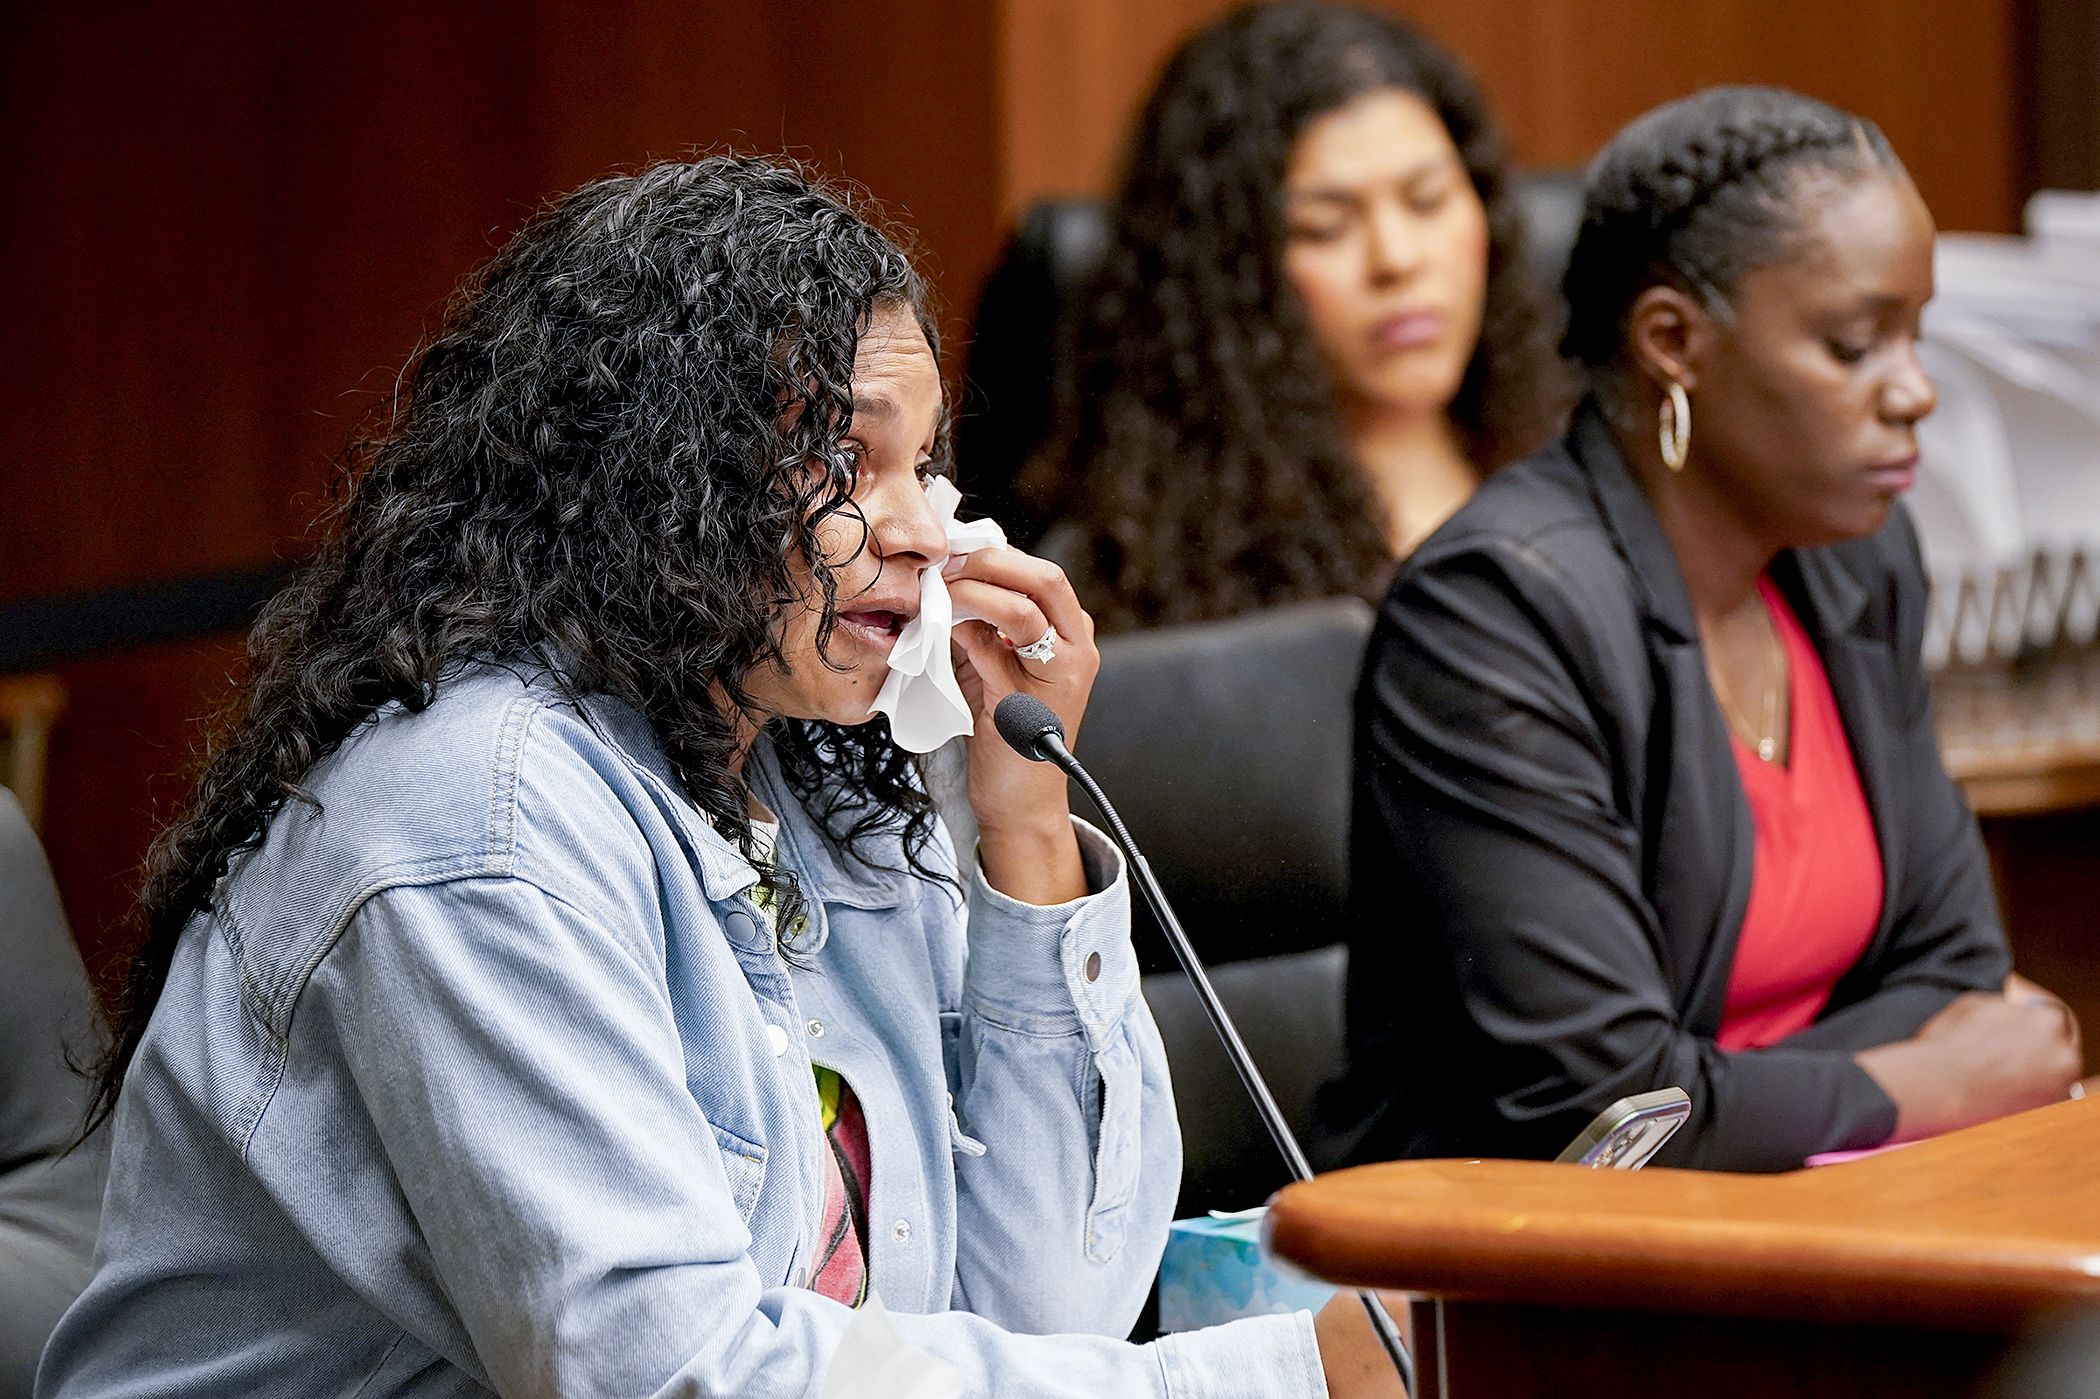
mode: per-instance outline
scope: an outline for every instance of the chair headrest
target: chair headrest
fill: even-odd
[[[1014,545],[1028,548],[1054,520],[1056,509],[1039,513],[1015,493],[1015,482],[1030,455],[1046,440],[1050,430],[1059,324],[1107,246],[1105,208],[1095,200],[1039,202],[1023,218],[981,296],[965,371],[966,397],[956,428],[959,481],[975,510],[1000,521]]]
[[[1210,960],[1225,960],[1302,950],[1334,942],[1347,888],[1353,692],[1373,614],[1359,599],[1337,598],[1210,623],[1111,637],[1102,643],[1102,668],[1075,749],[1117,806],[1199,949]],[[1074,811],[1090,812],[1085,797],[1074,792]],[[1160,963],[1147,946],[1148,966]]]

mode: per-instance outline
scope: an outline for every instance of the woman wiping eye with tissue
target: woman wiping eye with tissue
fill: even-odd
[[[941,385],[924,287],[897,248],[842,201],[791,167],[718,158],[593,183],[539,214],[471,283],[409,372],[384,436],[360,449],[320,556],[258,623],[242,712],[156,853],[142,905],[148,931],[97,1086],[116,1129],[98,1272],[45,1352],[38,1393],[736,1396],[740,1399],[1345,1395],[1393,1392],[1359,1309],[1256,1319],[1138,1347],[1124,1341],[1161,1255],[1180,1150],[1160,1042],[1138,992],[1123,874],[1113,848],[1067,812],[1062,777],[1007,750],[988,719],[999,698],[1026,689],[1077,730],[1097,662],[1090,623],[1057,570],[954,518],[952,488],[925,471],[943,458]],[[980,871],[965,881],[908,751],[968,728]]]
[[[1087,893],[1061,773],[1016,755],[996,734],[989,711],[1004,695],[1023,688],[1055,708],[1071,730],[1079,723],[1098,664],[1089,620],[1056,566],[1007,548],[995,524],[954,525],[955,487],[925,473],[940,449],[942,387],[931,341],[907,302],[874,306],[856,351],[844,448],[851,494],[818,508],[813,540],[821,563],[797,567],[797,593],[811,604],[791,611],[780,631],[779,660],[750,674],[744,687],[764,715],[853,728],[887,713],[896,746],[924,753],[961,734],[970,734],[971,803],[980,820],[979,856],[992,887],[1034,904],[1057,904]],[[944,611],[964,620],[948,630],[922,625]],[[829,611],[815,569],[828,575]],[[951,553],[950,532],[971,550]],[[1018,654],[1016,647],[1033,647],[1034,660]],[[951,643],[962,659],[951,666]]]

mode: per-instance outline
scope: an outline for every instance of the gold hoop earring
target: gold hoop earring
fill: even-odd
[[[1673,381],[1668,385],[1668,395],[1659,408],[1659,442],[1662,459],[1667,468],[1673,472],[1682,472],[1687,459],[1691,427],[1691,412],[1688,397],[1682,385]]]

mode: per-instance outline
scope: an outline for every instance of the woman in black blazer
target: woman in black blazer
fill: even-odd
[[[1939,759],[1920,651],[1927,595],[1914,533],[1896,499],[1916,467],[1915,424],[1934,404],[1914,349],[1919,315],[1932,290],[1932,221],[1885,140],[1871,124],[1787,92],[1723,88],[1656,110],[1623,132],[1593,166],[1584,226],[1569,268],[1567,351],[1590,369],[1593,391],[1563,442],[1497,475],[1404,566],[1383,606],[1359,694],[1347,1075],[1324,1103],[1339,1154],[1354,1161],[1420,1154],[1551,1157],[1615,1098],[1674,1084],[1691,1093],[1694,1115],[1660,1160],[1715,1169],[1788,1170],[1812,1154],[1932,1134],[2066,1096],[2079,1069],[2076,1023],[2059,1001],[2012,975],[1976,824]],[[1809,870],[1796,911],[1854,897],[1856,937],[1811,997],[1799,1028],[1756,1048],[1723,1048],[1746,913],[1767,847]],[[1760,762],[1786,766],[1800,695],[1834,699],[1859,849],[1880,857],[1832,865],[1820,806],[1759,828],[1745,791]],[[1757,934],[1760,958],[1788,955],[1789,926],[1768,890]]]

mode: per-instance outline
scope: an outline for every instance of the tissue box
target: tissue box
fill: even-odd
[[[1262,1256],[1260,1246],[1261,1210],[1227,1218],[1207,1217],[1180,1220],[1172,1224],[1160,1271],[1159,1329],[1164,1333],[1186,1331],[1251,1316],[1318,1310],[1336,1290],[1329,1285],[1282,1273]]]

